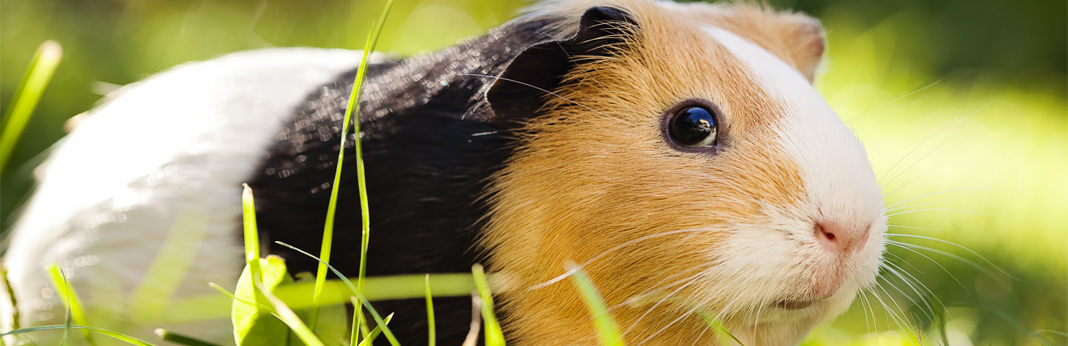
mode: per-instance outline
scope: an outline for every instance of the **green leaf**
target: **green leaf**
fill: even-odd
[[[341,304],[322,306],[319,312],[318,322],[313,330],[320,340],[329,345],[342,345],[349,337],[350,326],[348,312],[346,306]]]
[[[239,278],[235,292],[235,298],[257,305],[246,304],[240,301],[233,301],[231,316],[234,328],[235,342],[239,345],[273,345],[283,344],[287,337],[288,330],[283,322],[271,315],[273,311],[266,309],[262,305],[272,306],[266,296],[255,287],[252,278],[253,265],[247,265]],[[258,260],[260,275],[260,280],[268,290],[272,290],[284,284],[293,282],[288,275],[284,261],[278,256],[269,256]]]
[[[309,346],[326,346],[316,336],[312,331],[298,316],[294,311],[287,306],[283,301],[276,297],[270,292],[270,288],[265,285],[263,281],[253,278],[253,284],[256,286],[257,292],[261,293],[266,300],[270,302],[275,312],[274,316],[284,322],[289,329],[296,333],[302,342]]]

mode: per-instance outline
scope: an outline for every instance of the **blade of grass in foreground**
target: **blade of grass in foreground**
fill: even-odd
[[[16,335],[40,331],[66,329],[77,329],[100,334],[134,345],[143,346],[155,346],[152,344],[144,341],[121,333],[101,328],[79,325],[49,325],[47,326],[42,326],[20,329],[0,334],[0,337],[11,335]]]
[[[745,345],[740,340],[724,327],[722,325],[717,318],[711,316],[706,314],[699,311],[694,312],[701,317],[710,325],[715,327],[723,332],[726,336],[730,338],[734,341],[739,345]]]
[[[246,254],[246,261],[253,276],[259,275],[259,263],[260,254],[258,234],[255,215],[255,210],[254,195],[252,190],[247,184],[243,184],[242,200],[243,214],[243,226],[244,246]]]
[[[373,330],[372,329],[365,339],[361,341],[358,345],[353,346],[370,346],[377,337],[381,332],[381,326],[376,326]],[[386,317],[384,321],[386,326],[390,322],[394,315],[392,313]],[[353,297],[352,302],[354,305],[358,303],[355,297]]]
[[[425,291],[427,311],[428,331],[428,346],[436,346],[436,329],[435,318],[431,288],[430,283],[430,275],[426,274],[424,283],[425,287]]]
[[[505,346],[503,333],[497,318],[495,317],[492,296],[482,266],[477,264],[472,267],[472,272],[474,277],[477,290],[482,301],[481,309],[483,322],[485,327],[485,342],[486,346]]]
[[[316,288],[313,294],[313,301],[317,303],[326,279],[327,268],[330,258],[335,213],[344,157],[344,150],[350,123],[354,124],[355,152],[356,157],[358,190],[360,199],[362,228],[360,268],[357,283],[357,288],[362,288],[365,273],[367,248],[369,243],[369,214],[359,128],[359,96],[368,66],[368,56],[375,47],[384,22],[393,5],[394,0],[388,0],[376,25],[366,41],[360,66],[358,70],[350,96],[342,126],[337,164],[324,229],[320,255],[322,262],[317,268],[316,279]],[[361,309],[356,309],[357,320],[355,324],[357,328],[362,328],[366,337],[366,328]],[[313,329],[317,321],[318,309],[313,309],[310,322]],[[355,111],[358,121],[352,122],[352,115]]]
[[[67,320],[65,326],[71,327],[71,321],[79,325],[88,325],[83,306],[74,288],[69,285],[64,274],[57,265],[52,265],[49,270],[49,275],[56,290],[58,296],[64,304],[67,312]],[[84,335],[88,344],[93,345],[95,344],[88,330],[83,330]],[[63,340],[67,340],[67,335],[65,335]]]
[[[366,269],[367,255],[369,247],[370,224],[369,219],[369,205],[367,194],[364,164],[362,158],[362,144],[360,139],[359,108],[359,89],[362,89],[362,82],[365,76],[368,65],[366,61],[369,54],[376,46],[384,24],[393,5],[394,0],[388,0],[379,18],[370,38],[363,51],[364,58],[358,72],[357,81],[350,98],[346,116],[346,124],[351,114],[350,110],[355,108],[357,119],[354,123],[356,163],[361,211],[362,230],[360,263],[357,281],[357,288],[360,294],[363,293]],[[356,309],[357,323],[353,324],[363,329],[365,338],[367,327],[361,309]]]
[[[176,344],[190,346],[219,346],[219,345],[184,335],[163,329],[156,329],[155,333],[160,336],[161,340]]]
[[[6,288],[6,292],[9,298],[8,302],[11,307],[17,307],[18,305],[17,299],[11,284],[8,278],[8,270],[0,263],[0,283]],[[13,308],[11,313],[12,329],[20,329],[19,321],[20,317],[18,309]],[[0,339],[0,344],[2,344],[4,340]]]
[[[3,118],[5,123],[0,141],[0,174],[2,174],[18,140],[41,97],[62,57],[62,47],[54,41],[46,41],[40,45],[12,99],[13,100]]]
[[[357,303],[362,304],[368,311],[382,329],[382,331],[393,346],[399,346],[399,343],[382,318],[366,298],[359,291],[356,286],[354,286],[350,280],[334,267],[324,262],[320,259],[311,254],[283,242],[276,242],[276,243],[287,247],[316,260],[321,264],[325,264],[329,270],[337,276],[347,285],[351,292],[356,298],[353,302],[354,307],[358,311]]]
[[[620,346],[624,345],[619,330],[608,311],[600,294],[584,271],[574,265],[570,265],[568,270],[573,272],[572,278],[576,286],[579,290],[594,319],[601,345],[608,346]]]
[[[300,320],[299,316],[283,302],[272,294],[269,288],[265,286],[261,279],[254,277],[252,281],[262,295],[271,303],[275,310],[276,316],[294,331],[304,344],[310,346],[325,346],[321,340],[319,340],[309,327]]]

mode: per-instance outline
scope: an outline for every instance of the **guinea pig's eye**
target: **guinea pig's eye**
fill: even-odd
[[[716,145],[717,133],[717,126],[714,113],[706,108],[698,106],[684,107],[675,113],[670,120],[668,125],[669,129],[668,132],[672,140],[680,145],[690,147],[712,147]]]

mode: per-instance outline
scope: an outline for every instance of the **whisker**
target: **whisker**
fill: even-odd
[[[936,146],[921,157],[903,169],[892,178],[884,184],[881,184],[881,186],[890,186],[891,183],[901,177],[912,168],[937,151],[956,135],[956,132],[955,132],[944,139]],[[901,186],[902,187],[909,183]],[[896,191],[897,189],[893,190]]]
[[[592,263],[606,256],[607,254],[638,243],[651,239],[659,237],[692,232],[711,232],[721,230],[718,228],[703,228],[701,229],[692,229],[672,231],[658,233],[637,238],[613,247],[590,259],[558,276],[539,284],[530,287],[528,290],[536,290],[556,283],[572,275],[579,270]]]
[[[640,321],[646,317],[658,307],[680,291],[696,282],[708,273],[703,271],[685,279],[687,282],[660,299],[654,304],[651,307],[647,308],[645,312],[631,323],[629,327],[620,334],[624,335],[627,334],[640,323]]]
[[[899,205],[915,200],[932,196],[938,195],[955,192],[975,190],[979,190],[982,188],[960,188],[958,189],[953,189],[924,194],[919,196],[907,199],[893,204],[886,207],[887,209],[891,209]]]
[[[932,305],[931,298],[936,303],[944,308],[940,301],[938,301],[934,293],[913,276],[899,269],[901,268],[888,263],[884,263],[888,265],[882,266],[908,286],[917,296],[917,298],[928,311],[923,311],[930,320],[934,320],[934,313],[935,309]],[[904,296],[912,302],[914,306],[921,307],[916,301],[910,298],[908,294],[892,283],[888,281],[888,283]],[[922,288],[923,292],[912,283],[914,282]],[[931,297],[930,299],[926,297]]]
[[[960,210],[943,208],[926,208],[922,209],[918,209],[900,212],[886,215],[890,217],[916,212],[927,211],[946,211],[957,212],[961,213],[978,215],[991,216],[998,216],[995,214],[985,213]]]
[[[977,257],[985,262],[992,267],[998,270],[1001,274],[1006,276],[1015,280],[1020,280],[1004,270],[977,252],[967,247],[953,242],[931,237],[907,234],[889,234],[888,232],[887,237],[899,237],[923,239],[938,242],[956,247],[969,253]],[[914,244],[898,242],[899,243],[911,245],[916,245]]]
[[[969,291],[965,285],[951,272],[946,268],[939,263],[928,256],[915,250],[898,244],[900,242],[895,242],[895,244],[890,244],[911,252],[915,254],[923,257],[930,261],[934,264],[940,268],[945,272],[967,293]]]
[[[861,299],[862,304],[861,305],[862,310],[865,320],[865,326],[869,335],[872,331],[872,326],[869,325],[869,323],[873,325],[875,330],[878,330],[878,325],[876,320],[875,322],[875,315],[870,302],[867,297],[867,290],[861,290],[858,295]],[[870,322],[869,322],[868,312],[871,312],[871,318]]]
[[[900,256],[889,252],[887,252],[886,255],[891,256],[901,262],[907,265],[911,268],[915,270],[920,274],[924,274],[924,272],[920,269],[910,263]],[[889,259],[884,258],[883,262],[890,262]]]
[[[925,177],[929,174],[935,171],[936,167],[932,167],[921,173],[916,175],[911,179],[905,183],[898,186],[887,192],[881,193],[884,198],[888,197],[892,195],[898,191],[903,189],[920,180]],[[888,185],[879,185],[885,189],[889,188]]]
[[[1009,288],[1009,285],[1001,279],[1001,277],[983,266],[975,262],[954,254],[944,251],[928,247],[912,244],[889,241],[886,243],[901,247],[908,247],[916,249],[928,251],[952,258],[979,270],[988,275],[1005,288]]]
[[[845,121],[851,124],[855,121],[867,115],[880,108],[904,99],[923,91],[941,83],[941,80],[937,80],[927,85],[913,91],[898,97],[891,100],[875,106],[870,109],[859,114]]]
[[[881,182],[900,164],[913,153],[933,138],[950,127],[952,127],[989,106],[994,101],[991,101],[972,112],[962,117],[943,127],[928,137],[907,153],[884,173],[883,177],[879,179],[879,185],[884,186]]]
[[[636,345],[641,345],[653,339],[653,338],[683,319],[689,317],[696,312],[700,307],[696,306],[685,312],[687,313],[680,314],[680,316],[676,318],[660,329],[653,333],[648,336]]]
[[[900,206],[896,208],[891,208],[884,210],[887,212],[892,212],[902,210],[906,210],[919,207],[933,205],[938,203],[936,202],[928,202],[926,203],[920,203],[908,205]]]
[[[892,296],[881,284],[877,283],[876,287],[883,292],[886,296],[894,305],[897,309],[897,311],[894,310],[880,298],[878,299],[884,308],[884,311],[888,312],[894,320],[898,327],[912,335],[917,341],[920,340],[920,336],[913,326],[907,323],[908,321],[902,316],[897,313],[899,312],[903,315],[905,312],[900,305]],[[905,327],[905,325],[909,325],[909,327]]]
[[[898,225],[888,224],[888,227],[897,228],[911,229],[915,230],[932,231],[946,231],[946,229],[941,229],[925,228],[910,226]]]
[[[460,75],[478,77],[491,78],[493,79],[506,81],[519,84],[545,93],[586,109],[611,119],[627,124],[625,121],[611,116],[587,106],[579,103],[555,93],[555,92],[520,81],[504,77],[479,74],[473,74],[468,73]]]

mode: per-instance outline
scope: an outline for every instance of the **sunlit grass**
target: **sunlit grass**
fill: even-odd
[[[370,32],[364,46],[362,61],[357,72],[346,109],[341,132],[337,163],[324,229],[320,255],[321,261],[316,274],[316,284],[313,301],[317,302],[321,294],[326,277],[332,246],[334,221],[344,159],[345,145],[348,140],[348,130],[351,122],[354,132],[358,192],[360,204],[362,232],[361,236],[360,259],[357,283],[357,289],[362,292],[366,273],[366,264],[370,233],[370,216],[367,195],[365,171],[362,156],[362,146],[360,138],[359,115],[360,108],[359,104],[360,94],[369,64],[368,59],[369,55],[375,48],[384,24],[393,5],[393,0],[388,0],[379,18],[378,23]],[[356,320],[355,327],[363,331],[363,336],[367,337],[367,327],[361,309],[356,309],[355,314]],[[315,326],[318,316],[318,311],[313,309],[311,326]],[[358,121],[352,122],[352,115],[355,111]],[[355,336],[358,332],[354,331],[351,335]]]
[[[572,277],[574,284],[579,291],[594,320],[600,343],[603,346],[624,346],[622,336],[613,318],[610,314],[597,288],[586,274],[579,268],[573,266],[567,269],[569,272],[573,272]]]
[[[3,116],[3,128],[0,138],[0,175],[3,172],[33,112],[52,77],[55,70],[62,58],[62,47],[54,41],[46,41],[39,46],[31,61],[30,65],[18,87],[12,102]]]
[[[866,146],[877,178],[881,178],[887,206],[906,201],[890,212],[890,233],[913,234],[958,244],[972,251],[939,241],[916,238],[893,238],[930,249],[914,253],[891,245],[891,260],[937,294],[947,304],[962,303],[1003,306],[1022,297],[1036,300],[1054,287],[1062,287],[1067,267],[1062,255],[1068,252],[1068,222],[1063,216],[1068,207],[1068,122],[1064,117],[1066,106],[1064,97],[995,82],[986,78],[938,80],[930,78],[921,62],[894,60],[895,52],[894,38],[912,32],[906,15],[894,17],[865,30],[866,23],[853,23],[847,16],[823,18],[830,28],[830,65],[816,83],[829,102],[856,132]],[[992,312],[961,308],[950,309],[948,335],[952,344],[1018,344],[1034,342],[1057,335],[1032,336],[1031,328],[1063,328],[1064,299],[1047,295],[1048,304],[1029,304],[1029,315],[1010,314],[1008,322]],[[831,327],[818,330],[810,340],[813,345],[866,344],[843,341],[855,339],[889,345],[922,343],[902,336],[910,334],[891,322],[885,309],[877,304],[869,309],[859,297],[852,310]],[[918,298],[906,285],[890,308],[905,314],[910,323],[923,323],[926,306],[915,306]],[[942,336],[926,331],[923,344],[940,343]],[[1017,279],[998,273],[994,266],[1002,267]]]
[[[891,248],[919,269],[902,266],[915,273],[944,300],[987,300],[1002,307],[1032,329],[1056,329],[1039,334],[1063,341],[1063,276],[1068,267],[1062,257],[1066,250],[1068,227],[1063,217],[1068,201],[1068,190],[1064,178],[1068,169],[1063,96],[979,78],[972,81],[931,79],[932,72],[894,59],[894,35],[922,35],[893,18],[866,30],[866,23],[851,23],[847,16],[831,14],[822,20],[830,30],[830,64],[826,74],[819,78],[819,86],[835,109],[853,126],[866,145],[879,178],[896,165],[902,176],[886,178],[887,205],[932,192],[967,189],[905,203],[908,209],[949,209],[962,211],[928,210],[894,216],[891,224],[943,230],[891,229],[891,232],[916,234],[948,240],[971,248],[1022,279],[1009,282],[1005,289],[993,279],[949,257],[927,254],[950,270],[947,275],[926,259]],[[806,345],[902,345],[919,344],[892,322],[880,305],[865,313],[859,298],[852,311],[832,325],[818,330]],[[1010,323],[973,308],[951,308],[949,327],[950,344],[1027,344],[1029,336]],[[152,71],[191,59],[204,59],[220,52],[193,44],[193,38],[207,35],[185,34],[185,38],[151,40],[142,50],[130,53],[132,64],[141,64],[137,71]],[[182,19],[153,22],[155,37],[172,37],[181,32],[232,32],[237,29],[216,27],[200,28],[196,25],[216,22],[244,29],[247,23],[224,23],[228,15],[244,16],[238,11],[211,11],[229,5],[207,4],[211,9],[168,16]],[[318,305],[294,297],[309,296],[310,284],[283,285],[274,293],[294,310],[348,302],[347,286],[339,280],[324,281]],[[389,290],[393,282],[368,278],[361,289],[368,299]],[[425,277],[417,274],[399,287],[415,287],[404,294],[415,299],[425,293]],[[979,261],[967,253],[942,244],[923,242],[928,246]],[[278,44],[310,44],[284,35],[267,38]],[[430,277],[435,295],[447,296],[449,290]],[[927,140],[939,129],[979,110],[968,118]],[[192,309],[191,300],[180,300],[173,309]],[[466,283],[458,284],[454,293],[473,287],[468,276]],[[207,38],[218,47],[225,38],[220,35]],[[898,299],[904,310],[910,309],[908,300]],[[909,158],[900,159],[926,140]],[[186,46],[194,47],[192,53],[177,49]],[[404,42],[422,48],[416,39]],[[227,307],[230,299],[219,296]],[[1002,334],[989,336],[991,329]],[[935,344],[933,338],[922,344]]]
[[[472,271],[478,294],[481,300],[481,314],[484,327],[484,333],[486,346],[503,346],[505,341],[501,327],[495,314],[493,298],[485,274],[481,265],[476,264],[472,267]]]

